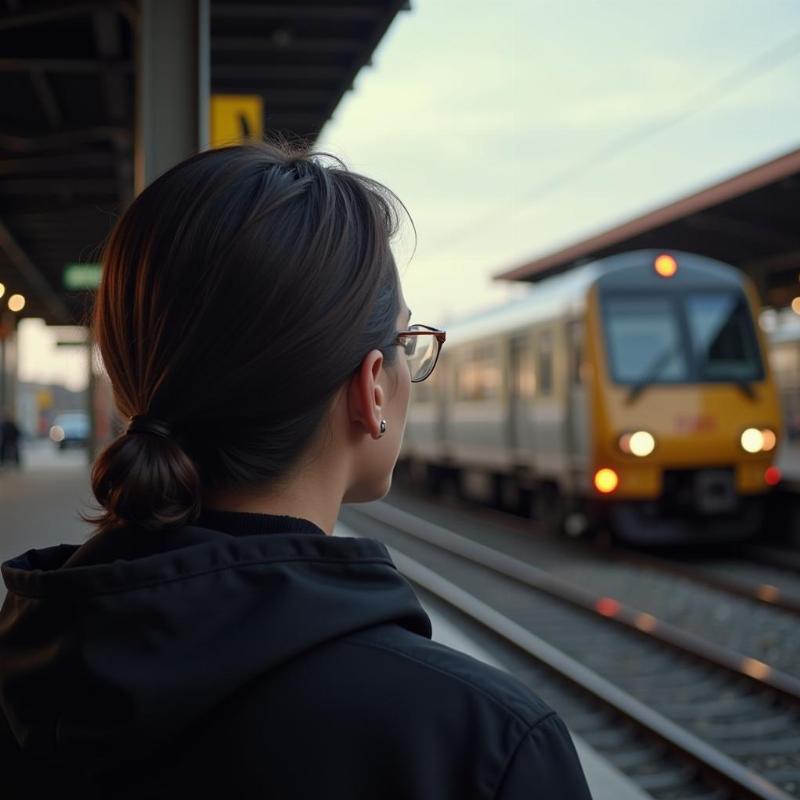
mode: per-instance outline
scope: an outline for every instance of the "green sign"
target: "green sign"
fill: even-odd
[[[65,266],[63,276],[63,280],[65,288],[71,290],[76,290],[95,289],[99,286],[101,273],[101,264],[97,263],[72,263]]]

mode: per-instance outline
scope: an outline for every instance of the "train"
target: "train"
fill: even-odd
[[[800,438],[800,318],[796,311],[782,313],[782,319],[773,319],[769,327],[769,339],[770,361],[775,382],[778,390],[783,411],[784,427],[784,440],[788,446],[787,451],[797,451],[797,445]]]
[[[633,544],[653,545],[747,539],[758,535],[763,526],[768,496],[781,477],[774,457],[783,432],[779,397],[769,363],[766,338],[758,322],[760,304],[753,283],[735,266],[681,251],[639,250],[598,259],[540,281],[525,296],[450,324],[438,368],[426,383],[416,384],[400,461],[409,474],[435,490],[453,486],[459,494],[528,513],[575,536],[604,531]]]

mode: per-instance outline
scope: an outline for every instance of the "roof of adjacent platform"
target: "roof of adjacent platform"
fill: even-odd
[[[798,292],[798,272],[800,268],[800,150],[796,150],[687,197],[564,248],[520,265],[497,275],[498,279],[537,281],[591,259],[629,250],[645,248],[677,249],[701,254],[734,264],[749,273],[757,283],[765,300],[772,305],[786,305]]]
[[[0,209],[0,281],[11,291],[24,293],[28,301],[22,316],[39,316],[56,325],[83,320],[88,309],[88,293],[66,291],[61,284],[65,264],[95,260],[110,227],[132,192],[134,75],[132,29],[136,3],[17,0],[0,11]],[[409,7],[407,0],[301,0],[234,2],[211,0],[211,80],[213,92],[259,94],[264,98],[265,130],[292,134],[313,141],[371,55],[399,10]]]

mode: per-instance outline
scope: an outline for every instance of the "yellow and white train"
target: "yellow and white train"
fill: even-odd
[[[759,301],[749,279],[732,266],[683,252],[637,251],[601,259],[538,283],[527,296],[448,328],[448,339],[436,371],[428,382],[416,386],[401,457],[410,470],[430,481],[455,480],[461,492],[500,503],[528,504],[558,516],[568,533],[577,535],[599,523],[626,540],[645,543],[731,539],[756,535],[762,524],[765,495],[781,478],[772,460],[782,431],[779,404],[757,318]]]

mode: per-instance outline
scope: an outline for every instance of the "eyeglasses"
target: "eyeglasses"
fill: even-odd
[[[442,346],[446,339],[446,331],[420,324],[414,324],[408,329],[397,333],[396,343],[402,347],[407,357],[412,382],[420,382],[429,377],[437,363]]]

